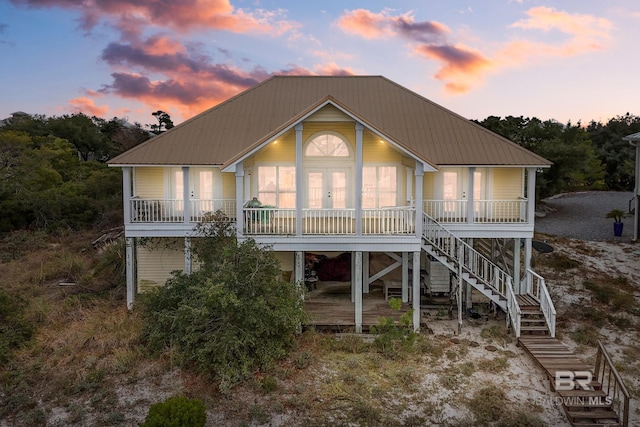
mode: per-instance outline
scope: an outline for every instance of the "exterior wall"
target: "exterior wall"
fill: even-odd
[[[523,173],[521,168],[493,168],[493,199],[498,200],[512,200],[523,196]]]
[[[136,250],[137,279],[138,283],[138,292],[143,292],[158,286],[163,286],[167,279],[171,278],[171,272],[177,270],[184,270],[184,255],[183,248],[184,244],[182,239],[153,239],[148,246],[137,245]]]
[[[236,192],[236,184],[235,175],[232,173],[222,173],[222,199],[235,199],[236,197],[235,190]]]
[[[256,163],[295,163],[295,132],[288,132],[276,141],[269,144],[257,153],[255,154],[254,158]]]
[[[135,182],[134,195],[141,198],[156,199],[162,199],[165,197],[164,186],[164,168],[160,167],[139,167],[135,169]]]
[[[425,173],[423,177],[423,200],[431,200],[435,199],[435,173]]]

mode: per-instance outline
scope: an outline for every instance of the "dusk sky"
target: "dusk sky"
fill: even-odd
[[[604,122],[626,112],[640,116],[640,53],[640,2],[636,0],[399,0],[395,1],[209,0],[0,0],[0,120],[17,111],[50,116],[79,112],[108,119],[115,116],[144,124],[156,122],[151,112],[164,109],[177,124],[274,75],[333,74],[382,75],[469,119],[511,115],[587,123],[592,120]]]

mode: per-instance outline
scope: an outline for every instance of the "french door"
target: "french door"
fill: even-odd
[[[347,208],[350,203],[350,198],[347,190],[347,186],[349,181],[349,172],[348,168],[310,168],[306,170],[305,180],[306,178],[306,207],[313,209],[342,209]]]

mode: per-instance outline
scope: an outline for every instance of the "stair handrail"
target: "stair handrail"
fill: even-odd
[[[556,311],[554,305],[547,288],[544,278],[530,269],[527,269],[525,279],[526,289],[526,293],[536,298],[540,305],[540,309],[542,312],[546,321],[551,337],[555,339],[556,319]]]
[[[522,313],[512,286],[507,286],[507,327],[510,321],[511,322],[516,340],[520,337],[521,331],[521,323]]]
[[[423,238],[425,239],[443,254],[457,268],[458,262],[462,262],[462,266],[465,271],[503,297],[506,298],[507,289],[510,285],[511,276],[490,260],[461,239],[453,234],[449,230],[427,214],[423,212]],[[458,260],[458,247],[463,247],[463,260]]]
[[[630,399],[630,395],[624,383],[604,346],[599,339],[594,372],[596,379],[602,386],[602,390],[606,393],[611,402],[613,408],[618,405],[622,411],[622,427],[628,427],[629,423],[630,409],[629,403]],[[619,414],[621,412],[615,411]]]

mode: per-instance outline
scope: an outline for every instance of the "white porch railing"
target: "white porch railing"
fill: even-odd
[[[184,204],[182,199],[148,199],[132,198],[130,201],[131,223],[147,223],[151,222],[170,223],[177,223],[184,222]],[[229,218],[235,219],[235,208],[236,204],[234,199],[214,199],[210,200],[198,199],[191,199],[189,204],[190,210],[190,222],[200,222],[204,217],[205,213],[212,213],[220,210]]]
[[[551,337],[555,337],[556,319],[556,311],[545,283],[545,279],[530,269],[527,269],[525,279],[525,293],[535,298],[539,301],[541,310],[545,318]]]
[[[474,223],[527,223],[527,205],[528,201],[524,199],[517,200],[476,200],[472,203],[474,208],[472,216]],[[440,223],[467,223],[468,213],[468,200],[428,200],[423,203],[424,214],[425,213]]]
[[[364,209],[362,213],[362,235],[406,235],[415,232],[415,209],[411,207],[394,207],[392,208]],[[355,209],[313,209],[305,208],[302,212],[302,235],[355,235],[356,229],[356,214]],[[265,207],[244,209],[244,233],[248,235],[296,235],[296,210]]]
[[[522,312],[518,302],[512,286],[511,285],[507,287],[507,327],[510,321],[512,325],[516,339],[520,338],[521,332],[521,324]]]

